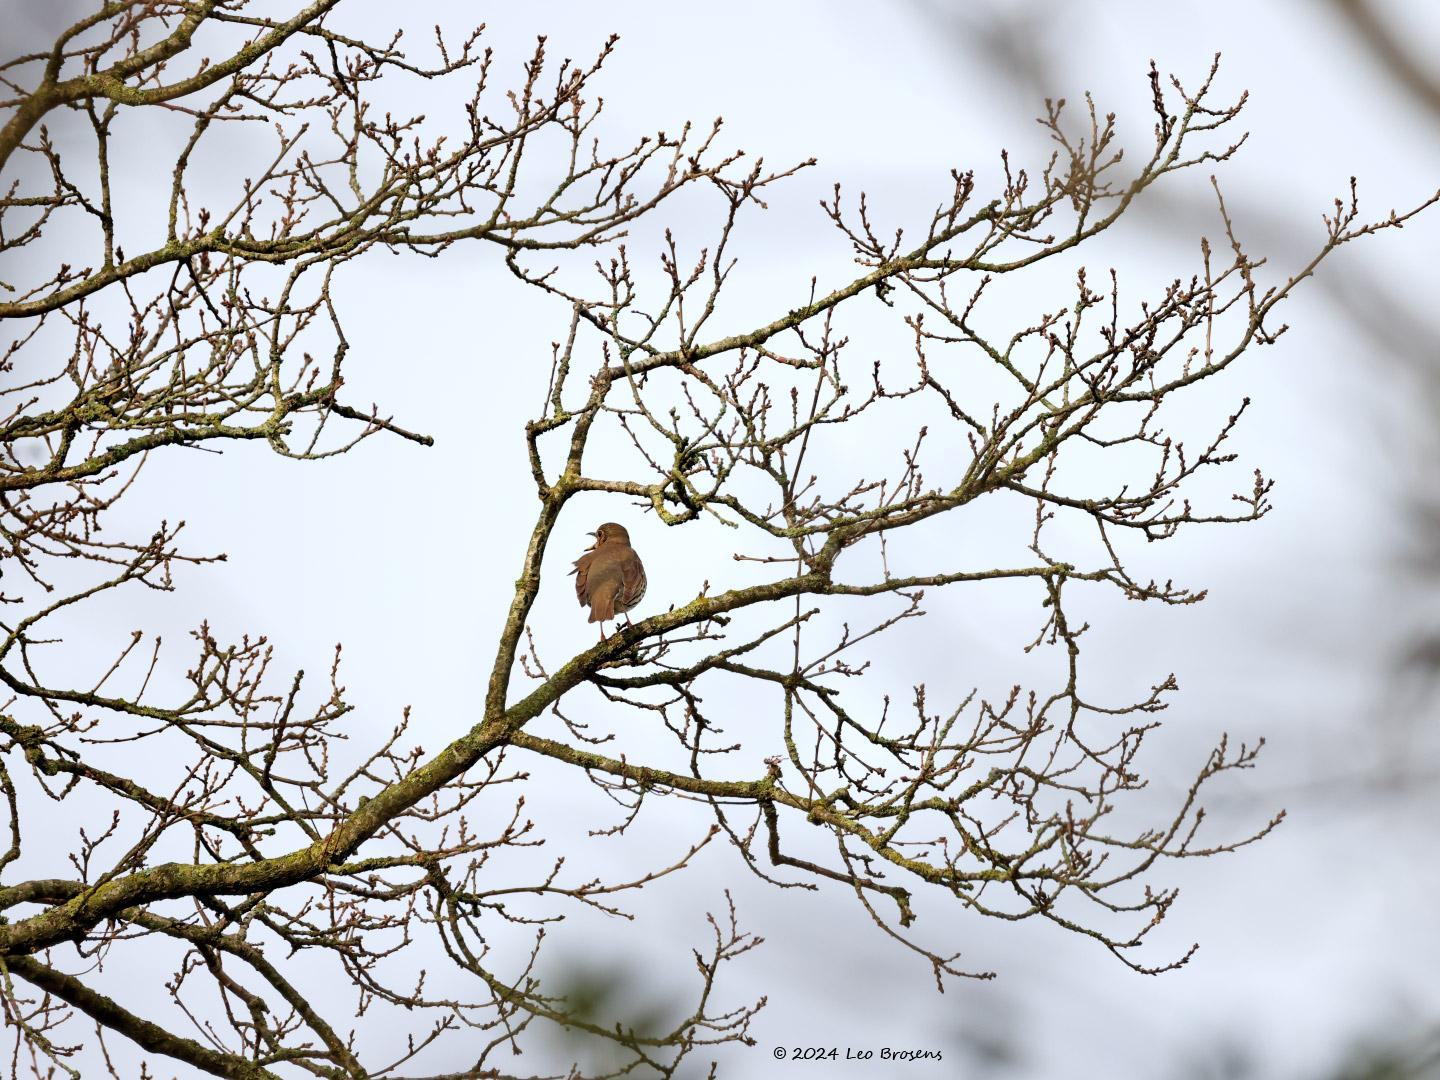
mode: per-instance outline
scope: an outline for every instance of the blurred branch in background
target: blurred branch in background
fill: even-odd
[[[1431,602],[1420,605],[1423,618],[1401,660],[1405,670],[1415,678],[1415,694],[1408,711],[1432,728],[1440,724],[1440,606],[1440,472],[1434,465],[1440,458],[1440,310],[1433,306],[1403,309],[1390,325],[1404,331],[1397,341],[1393,333],[1382,338],[1388,351],[1410,363],[1422,389],[1424,413],[1416,424],[1417,462],[1403,473],[1409,481],[1403,489],[1415,495],[1409,508],[1414,546],[1407,568],[1417,577],[1421,591]],[[1352,28],[1373,58],[1375,66],[1430,119],[1429,140],[1440,139],[1440,68],[1433,51],[1415,50],[1403,16],[1389,8],[1383,10],[1370,0],[1329,0],[1334,11]],[[1388,318],[1398,306],[1392,301],[1383,310]]]

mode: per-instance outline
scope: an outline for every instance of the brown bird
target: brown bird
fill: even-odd
[[[575,562],[576,592],[579,604],[590,608],[589,622],[601,622],[601,636],[604,637],[603,624],[634,608],[644,598],[647,582],[643,564],[631,545],[627,530],[618,523],[603,523],[591,534],[595,539],[594,545]]]

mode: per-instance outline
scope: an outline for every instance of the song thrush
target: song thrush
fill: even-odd
[[[617,523],[609,522],[600,525],[595,532],[588,534],[595,538],[595,544],[575,562],[576,592],[580,605],[590,607],[589,622],[600,622],[603,637],[603,624],[632,609],[642,600],[646,590],[647,580],[643,564],[631,545],[627,530]]]

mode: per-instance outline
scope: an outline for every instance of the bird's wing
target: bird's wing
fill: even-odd
[[[624,571],[621,563],[607,552],[605,557],[596,559],[586,569],[586,592],[581,604],[588,604],[591,610],[589,622],[605,622],[614,618],[618,606],[623,611],[623,605]]]

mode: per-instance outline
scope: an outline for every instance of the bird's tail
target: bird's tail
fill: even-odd
[[[615,610],[616,598],[620,587],[618,583],[614,584],[607,583],[590,594],[590,605],[591,609],[588,623],[612,621],[615,617]]]

